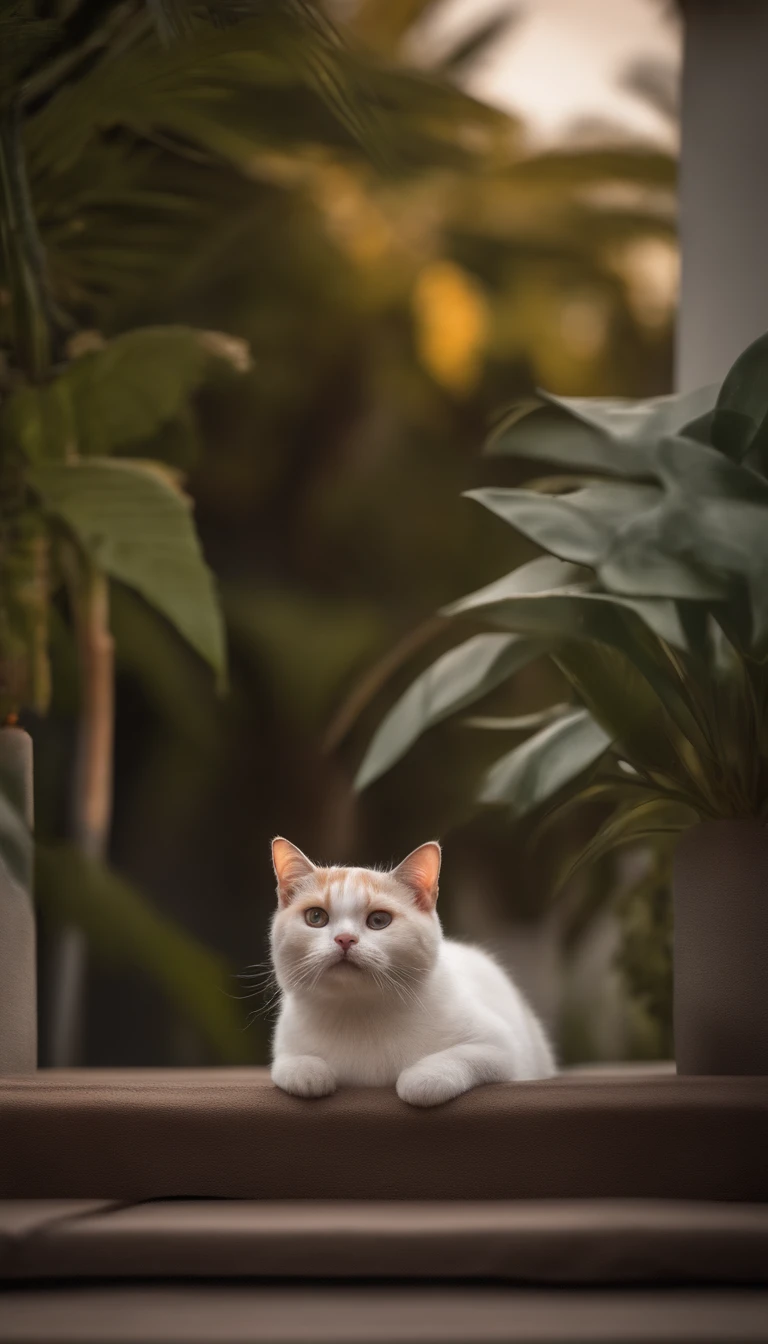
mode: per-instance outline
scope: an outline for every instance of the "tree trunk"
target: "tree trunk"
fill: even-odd
[[[111,821],[114,717],[114,645],[109,629],[109,600],[108,579],[89,568],[84,575],[73,567],[69,575],[71,600],[76,630],[81,687],[81,701],[72,813],[73,840],[86,856],[100,860],[106,856]],[[53,958],[52,1016],[49,1049],[50,1064],[65,1068],[77,1062],[81,1056],[86,967],[86,945],[82,930],[68,926],[59,932]]]

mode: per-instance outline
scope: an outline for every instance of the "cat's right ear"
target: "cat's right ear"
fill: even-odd
[[[315,872],[315,867],[302,851],[282,837],[276,837],[272,842],[272,854],[274,870],[277,878],[277,890],[279,903],[283,906],[287,906],[293,898],[296,885],[299,881]]]

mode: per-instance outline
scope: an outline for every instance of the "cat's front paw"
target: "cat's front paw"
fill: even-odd
[[[397,1094],[404,1101],[414,1106],[427,1107],[443,1104],[467,1090],[467,1081],[465,1072],[457,1062],[423,1060],[407,1068],[399,1075],[396,1085]]]
[[[271,1078],[278,1087],[290,1094],[306,1098],[319,1097],[331,1094],[336,1090],[336,1078],[328,1065],[321,1057],[309,1055],[303,1056],[287,1056],[275,1059],[271,1071]]]

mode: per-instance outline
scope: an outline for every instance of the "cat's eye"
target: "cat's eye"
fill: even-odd
[[[382,930],[392,923],[392,915],[385,911],[379,910],[371,913],[368,917],[366,922],[368,927],[373,930]]]
[[[311,927],[319,928],[324,926],[328,923],[329,917],[328,912],[324,909],[320,907],[313,907],[305,911],[305,922]]]

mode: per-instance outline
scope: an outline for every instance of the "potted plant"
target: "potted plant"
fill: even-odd
[[[482,619],[495,633],[477,635],[446,653],[413,684],[388,714],[372,740],[357,779],[362,788],[391,766],[424,729],[481,698],[536,657],[550,656],[573,688],[574,703],[550,708],[534,733],[496,762],[483,783],[481,802],[506,805],[515,818],[568,794],[569,805],[600,799],[613,809],[576,862],[594,859],[617,846],[680,835],[674,862],[675,1039],[678,1070],[684,1073],[768,1073],[768,1032],[764,972],[768,933],[768,338],[762,336],[739,357],[721,387],[641,402],[561,399],[546,394],[507,413],[490,438],[489,451],[528,462],[532,476],[525,488],[472,490],[469,495],[547,553],[447,608],[446,617]],[[543,464],[556,464],[557,475],[543,475]]]

